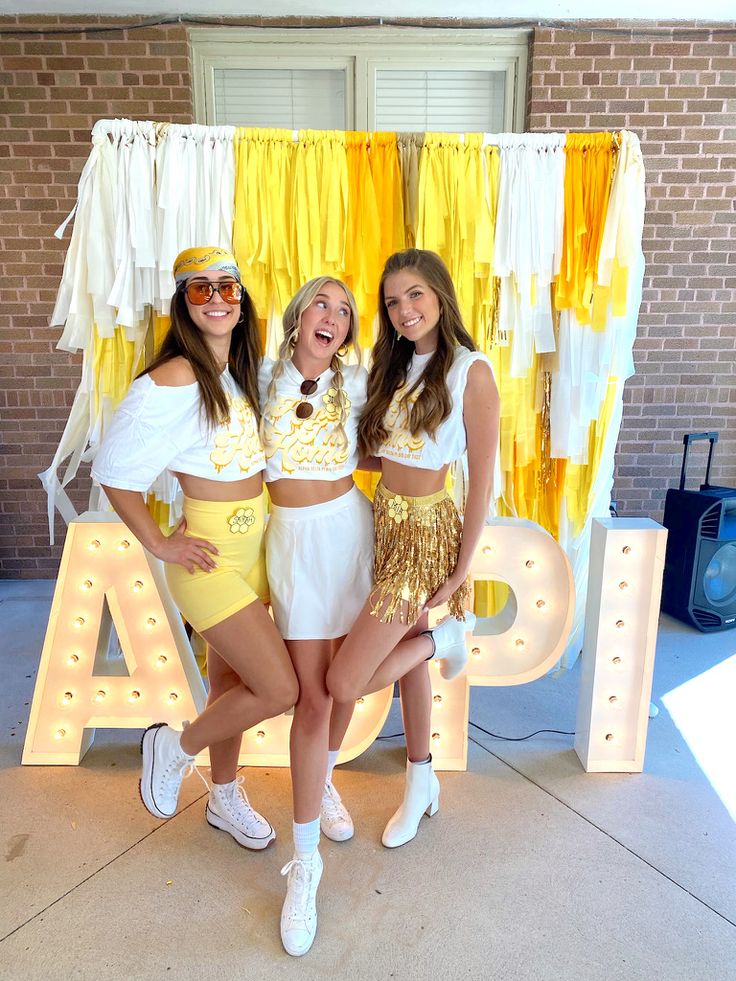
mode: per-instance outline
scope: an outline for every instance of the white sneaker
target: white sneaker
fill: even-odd
[[[434,658],[440,662],[440,673],[445,680],[451,680],[461,673],[468,659],[468,654],[464,633],[473,631],[477,620],[473,613],[465,611],[465,621],[461,621],[449,616],[438,625],[430,631],[435,645]]]
[[[275,839],[275,833],[268,821],[251,806],[243,786],[244,778],[240,776],[228,785],[212,785],[205,813],[206,819],[211,826],[227,832],[241,845],[247,848],[257,850],[266,848],[269,843]]]
[[[168,819],[176,813],[180,788],[183,778],[194,770],[194,757],[188,755],[181,749],[180,740],[181,733],[163,723],[157,723],[146,729],[141,740],[141,752],[143,757],[142,774],[139,786],[142,801],[151,814],[161,819]]]
[[[331,781],[327,781],[324,788],[320,811],[320,825],[322,833],[331,840],[338,842],[347,840],[353,837],[354,831],[353,823],[349,813],[343,803],[339,794]]]
[[[294,956],[300,956],[306,953],[311,947],[315,938],[317,925],[316,894],[323,869],[323,862],[317,849],[309,859],[294,858],[282,868],[281,875],[288,875],[286,896],[281,915],[281,938],[285,951]]]

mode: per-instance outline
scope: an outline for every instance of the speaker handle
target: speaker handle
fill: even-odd
[[[716,432],[706,432],[704,433],[698,433],[684,434],[683,439],[684,447],[679,489],[684,491],[685,487],[688,454],[690,446],[690,443],[699,440],[708,439],[710,443],[705,477],[705,481],[701,488],[707,489],[711,486],[709,480],[714,449],[714,444],[719,440],[719,434]]]

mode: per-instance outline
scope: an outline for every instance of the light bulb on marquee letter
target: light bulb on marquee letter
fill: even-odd
[[[563,653],[574,611],[574,584],[569,561],[558,544],[547,532],[533,522],[514,518],[498,518],[486,523],[471,564],[470,576],[474,582],[501,581],[509,586],[516,613],[509,614],[506,608],[495,617],[479,620],[473,633],[465,636],[470,653],[467,674],[447,685],[436,671],[432,673],[432,690],[442,695],[441,710],[436,702],[433,708],[442,711],[442,741],[433,750],[433,761],[437,769],[466,770],[469,685],[502,686],[529,682],[541,676],[555,665]],[[537,603],[544,588],[544,615]]]
[[[69,524],[38,672],[22,759],[23,764],[78,764],[93,741],[96,728],[142,728],[160,720],[180,728],[183,720],[194,718],[204,707],[207,695],[180,616],[168,593],[161,563],[142,548],[114,515],[87,513]],[[121,674],[116,660],[114,675],[97,673],[112,670],[106,660],[97,658],[98,642],[114,624],[127,674]],[[147,617],[154,620],[157,651],[150,651],[150,638],[142,629]],[[164,672],[153,666],[161,650],[172,652]],[[178,695],[174,705],[165,700],[172,691]],[[144,595],[146,606],[142,612],[140,604]],[[142,592],[135,590],[138,583],[144,584]]]
[[[99,727],[139,729],[158,720],[178,727],[203,709],[207,695],[181,620],[165,585],[161,563],[148,554],[113,515],[89,513],[70,523],[39,667],[22,763],[78,764]],[[479,619],[473,634],[465,635],[470,655],[466,674],[447,682],[441,677],[439,661],[429,670],[433,690],[431,730],[435,768],[457,770],[466,769],[469,692],[471,685],[505,686],[533,681],[554,667],[566,647],[574,606],[574,588],[569,562],[557,543],[539,525],[520,519],[495,519],[484,528],[470,571],[473,581],[507,583],[511,599],[497,616]],[[580,697],[596,715],[596,758],[588,769],[632,769],[609,764],[625,753],[632,718],[649,692],[639,673],[640,648],[653,633],[659,595],[650,578],[644,591],[647,616],[638,616],[635,605],[641,600],[639,565],[648,552],[649,531],[633,527],[613,548],[620,566],[606,568],[606,588],[600,587],[598,607],[588,605],[585,642],[603,623],[608,633],[592,653],[607,677]],[[337,762],[347,762],[362,753],[378,735],[391,707],[393,685],[358,700]],[[288,766],[289,732],[293,716],[290,712],[244,734],[238,763],[249,765]],[[95,675],[98,641],[106,616],[108,609],[118,635],[128,676]],[[625,519],[617,519],[615,529],[626,529]],[[206,753],[196,759],[207,766]]]
[[[646,518],[595,518],[592,524],[590,569],[585,633],[574,749],[588,772],[640,772],[643,767],[664,559],[667,532],[662,526]],[[620,650],[625,643],[626,669],[620,654],[610,652]],[[630,542],[636,535],[636,549]]]

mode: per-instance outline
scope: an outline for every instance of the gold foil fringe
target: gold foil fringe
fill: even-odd
[[[378,484],[374,500],[375,540],[375,588],[371,598],[372,614],[385,623],[392,622],[397,614],[401,623],[414,624],[419,617],[426,602],[454,572],[462,536],[462,525],[453,501],[445,491],[428,497],[413,498],[393,494]],[[452,616],[464,621],[464,610],[469,607],[471,587],[467,579],[448,599],[448,609]]]

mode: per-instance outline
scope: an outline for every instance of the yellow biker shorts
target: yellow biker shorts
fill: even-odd
[[[165,563],[165,575],[172,596],[181,613],[197,632],[209,629],[258,599],[266,601],[269,595],[265,564],[264,536],[265,496],[261,494],[253,499],[234,502],[215,502],[196,500],[185,497],[183,511],[187,526],[184,535],[203,539],[217,547],[219,553],[213,557],[217,567],[208,573],[197,566],[192,574],[182,564]]]

